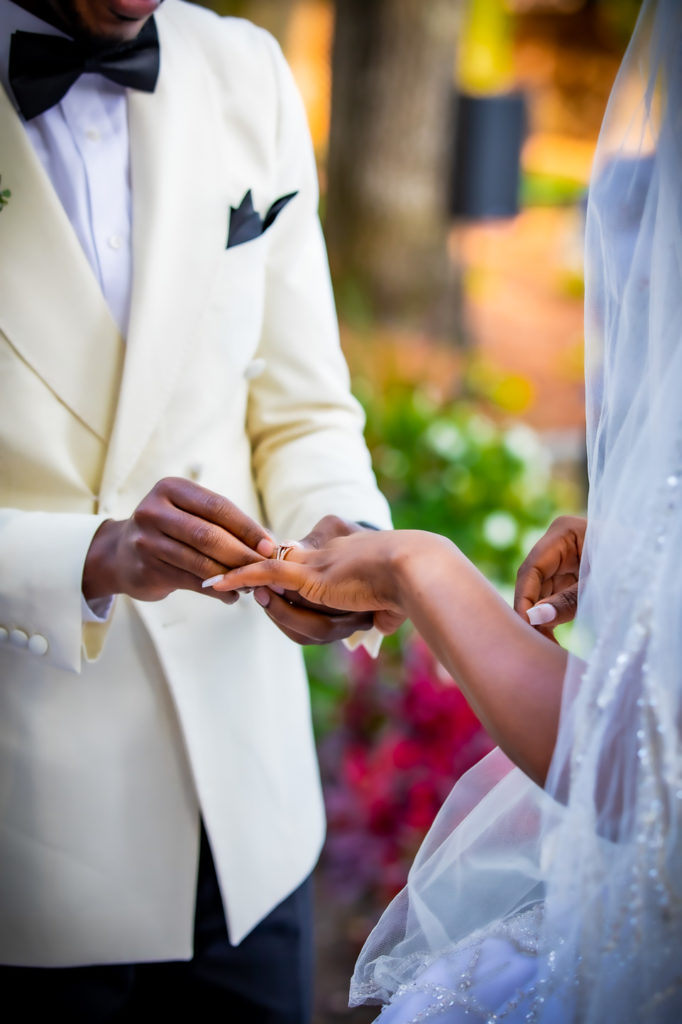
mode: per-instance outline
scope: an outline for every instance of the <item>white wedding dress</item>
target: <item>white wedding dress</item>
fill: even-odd
[[[609,101],[593,170],[586,223],[586,400],[589,479],[588,526],[581,569],[579,609],[573,634],[580,648],[569,658],[558,738],[545,790],[539,788],[495,750],[456,784],[419,851],[405,888],[390,905],[362,949],[351,984],[350,1002],[383,1004],[378,1024],[505,1022],[511,1024],[678,1024],[682,1021],[682,265],[682,1],[646,0]]]
[[[397,992],[395,998],[380,1015],[381,1024],[409,1024],[438,1019],[454,1024],[470,1024],[473,1013],[488,1020],[492,1015],[487,1007],[496,1006],[508,1021],[526,1022],[535,991],[537,939],[539,910],[531,910],[513,919],[509,936],[502,938],[472,936],[471,943],[438,958],[420,974],[418,981]]]

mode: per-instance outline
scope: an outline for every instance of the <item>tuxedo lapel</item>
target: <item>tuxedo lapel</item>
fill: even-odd
[[[0,171],[3,188],[11,189],[11,198],[0,214],[0,327],[16,351],[85,425],[106,442],[113,420],[123,360],[123,342],[99,286],[59,200],[4,89],[0,85]]]
[[[158,17],[162,59],[159,81],[154,95],[130,92],[128,102],[133,202],[133,263],[134,279],[125,366],[118,410],[102,490],[119,487],[138,459],[152,435],[187,358],[225,242],[229,182],[217,182],[218,168],[216,133],[220,129],[215,117],[207,124],[210,96],[203,62],[192,58],[191,51],[174,24]]]

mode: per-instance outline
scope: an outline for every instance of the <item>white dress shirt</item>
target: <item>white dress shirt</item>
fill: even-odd
[[[126,89],[97,74],[83,74],[58,104],[26,123],[27,134],[60,199],[96,277],[122,335],[126,336],[129,316],[132,273],[131,242],[131,191]],[[8,0],[0,0],[0,79],[11,101],[16,104],[9,80],[8,70],[11,35],[17,30],[64,36],[59,30]]]

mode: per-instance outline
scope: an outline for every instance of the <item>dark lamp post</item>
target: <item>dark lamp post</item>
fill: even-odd
[[[461,34],[455,93],[455,131],[450,194],[451,214],[455,219],[475,220],[511,217],[519,211],[520,157],[526,129],[526,107],[524,94],[514,86],[511,20],[502,0],[469,0]]]

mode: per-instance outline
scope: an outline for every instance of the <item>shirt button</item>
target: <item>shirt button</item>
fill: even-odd
[[[86,138],[90,141],[95,142],[100,140],[100,132],[94,128],[90,128],[85,131]]]
[[[11,645],[17,648],[22,648],[28,645],[28,637],[27,633],[20,629],[12,629],[9,635],[9,640]]]
[[[107,239],[108,244],[111,249],[116,250],[120,249],[122,245],[122,238],[118,235],[112,235]]]
[[[39,634],[32,635],[28,641],[28,650],[33,654],[37,656],[42,656],[46,654],[48,649],[48,642],[46,638]]]

